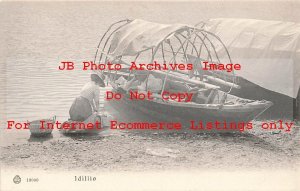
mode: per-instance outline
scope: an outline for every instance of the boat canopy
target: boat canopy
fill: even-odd
[[[185,64],[189,63],[194,65],[193,70],[151,71],[153,73],[159,73],[163,72],[167,76],[172,74],[180,78],[184,79],[188,82],[193,83],[197,81],[202,83],[205,76],[210,76],[210,80],[218,79],[214,81],[224,83],[230,90],[238,85],[235,84],[235,76],[232,74],[228,75],[227,71],[215,72],[207,71],[208,73],[203,74],[201,66],[203,60],[214,63],[232,63],[229,53],[221,40],[214,34],[208,31],[193,26],[182,24],[162,24],[137,19],[135,20],[125,20],[119,21],[111,25],[102,37],[98,45],[94,61],[96,63],[120,63],[129,66],[131,62],[140,63],[152,63],[154,62],[162,64],[181,63]],[[216,50],[216,47],[221,47],[225,52],[221,60]],[[106,74],[110,72],[106,70]]]
[[[172,34],[176,31],[179,32],[186,29],[190,27],[180,24],[174,24],[174,25],[155,23],[146,21],[138,19],[136,19],[115,33],[113,39],[111,43],[111,55],[115,57],[120,56],[134,56],[143,51],[156,47],[163,40],[167,37]]]
[[[237,75],[262,87],[291,97],[296,98],[300,87],[300,23],[277,21],[270,21],[250,19],[220,18],[216,19],[210,19],[198,26],[200,28],[213,33],[220,37],[227,48],[233,61],[240,64],[242,69],[236,72]],[[216,47],[216,51],[220,57],[223,57],[224,52],[223,47]]]

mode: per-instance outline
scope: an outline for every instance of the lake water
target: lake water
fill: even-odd
[[[143,2],[138,3],[88,2],[52,2],[44,3],[30,2],[26,3],[22,2],[1,2],[0,6],[1,62],[1,93],[1,123],[2,139],[10,143],[28,139],[29,133],[13,130],[5,130],[7,120],[28,121],[56,116],[61,120],[68,119],[68,110],[73,100],[78,94],[83,85],[89,80],[90,71],[82,71],[80,67],[73,71],[59,71],[58,67],[61,61],[74,61],[79,67],[81,62],[93,60],[97,45],[101,36],[111,23],[127,18],[139,18],[151,21],[165,23],[180,23],[195,24],[205,19],[217,17],[235,17],[269,19],[280,20],[286,18],[292,21],[298,20],[297,14],[291,11],[282,11],[272,15],[276,10],[291,6],[290,4],[254,3],[252,8],[248,8],[248,3],[234,2],[222,3],[218,2],[162,3]]]

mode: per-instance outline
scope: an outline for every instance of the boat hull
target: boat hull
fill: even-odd
[[[243,123],[247,123],[254,119],[254,118],[273,104],[271,102],[267,102],[254,105],[248,105],[236,107],[232,106],[226,106],[222,107],[216,104],[181,104],[166,102],[159,100],[154,101],[146,100],[131,100],[128,94],[123,93],[123,97],[119,100],[109,101],[109,104],[121,113],[122,113],[124,122],[137,122],[141,121],[152,122],[179,122],[183,125],[184,129],[191,129],[191,122],[193,121],[198,124],[200,122],[204,124],[209,123],[217,123],[215,122],[225,123],[230,126],[230,124],[237,123],[235,124]],[[114,91],[119,93],[121,92],[115,89]],[[239,129],[231,129],[235,131]]]

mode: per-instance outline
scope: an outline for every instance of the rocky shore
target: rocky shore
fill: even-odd
[[[300,139],[299,126],[296,126],[290,134],[279,130],[275,131],[267,131],[257,128],[245,133],[231,133],[227,134],[182,132],[178,133],[158,132],[115,132],[109,132],[104,135],[85,135],[69,136],[58,139],[51,139],[47,141],[39,139],[34,139],[30,142],[23,144],[14,144],[1,147],[1,166],[17,167],[31,169],[55,170],[53,169],[96,171],[94,170],[109,171],[113,170],[132,171],[163,170],[190,169],[239,169],[244,168],[263,169],[274,168],[293,169],[299,167],[300,151]]]

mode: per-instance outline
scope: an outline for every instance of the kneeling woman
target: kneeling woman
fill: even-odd
[[[99,97],[100,91],[99,87],[105,87],[105,84],[103,80],[99,75],[95,74],[91,74],[91,81],[85,84],[80,93],[80,96],[75,99],[69,111],[70,117],[71,120],[76,121],[85,121],[89,116],[98,111],[99,103]]]

